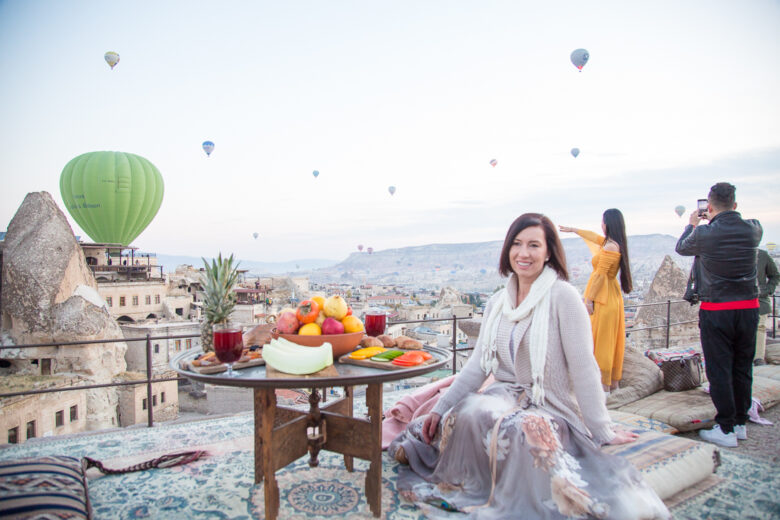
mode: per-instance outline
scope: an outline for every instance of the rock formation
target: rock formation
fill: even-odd
[[[681,300],[686,288],[688,273],[679,268],[668,254],[664,259],[653,280],[644,298],[643,304],[658,303],[659,305],[644,306],[639,308],[636,315],[634,328],[659,327],[647,330],[632,332],[629,337],[630,342],[646,349],[666,347],[667,300],[676,301]],[[671,303],[669,311],[671,324],[688,322],[680,325],[673,325],[670,330],[669,346],[686,345],[698,342],[698,305],[692,306],[687,302]]]
[[[3,248],[2,286],[2,328],[12,344],[44,343],[104,339],[123,339],[122,331],[112,318],[97,291],[97,283],[65,217],[48,192],[29,193],[9,224]],[[85,345],[1,350],[0,355],[12,365],[5,373],[36,374],[49,371],[53,374],[75,374],[86,378],[90,384],[107,383],[126,369],[125,358],[126,344],[122,342]],[[115,388],[87,390],[87,428],[96,429],[116,426],[117,393]]]

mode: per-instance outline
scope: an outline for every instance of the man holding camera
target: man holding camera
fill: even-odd
[[[757,247],[764,232],[758,220],[744,220],[736,210],[735,187],[729,183],[722,182],[713,185],[708,195],[706,212],[695,211],[690,215],[690,220],[676,246],[677,253],[684,256],[698,256],[696,288],[700,302],[699,321],[700,334],[711,398],[717,411],[715,419],[717,424],[710,430],[701,430],[700,435],[704,440],[726,447],[737,447],[737,439],[747,439],[746,424],[751,403],[752,371],[759,311],[758,290],[756,274]],[[702,219],[710,220],[708,225],[698,226]]]

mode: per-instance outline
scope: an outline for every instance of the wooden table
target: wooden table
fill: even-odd
[[[425,347],[434,357],[433,363],[422,366],[395,370],[387,370],[334,362],[332,374],[325,377],[297,376],[273,374],[269,378],[264,365],[236,371],[237,377],[226,377],[224,373],[204,375],[183,368],[201,352],[197,351],[186,351],[171,361],[171,367],[184,377],[210,384],[254,388],[255,458],[255,483],[264,482],[265,516],[271,520],[277,518],[279,509],[279,493],[275,473],[309,452],[309,466],[317,467],[319,450],[326,450],[342,454],[348,471],[353,471],[353,457],[366,460],[370,463],[365,480],[365,496],[371,511],[378,518],[381,514],[381,460],[382,384],[421,375],[443,367],[452,357],[447,350],[434,347]],[[275,390],[285,388],[311,388],[308,412],[278,405]],[[357,385],[367,385],[366,396],[368,419],[353,417],[353,388]],[[320,405],[319,388],[344,387],[344,397]]]

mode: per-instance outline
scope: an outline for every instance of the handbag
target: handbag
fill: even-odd
[[[661,369],[663,376],[663,382],[664,390],[671,392],[677,392],[689,390],[699,387],[702,382],[702,371],[703,359],[701,353],[690,349],[686,351],[668,352],[648,351],[647,356],[655,362]]]

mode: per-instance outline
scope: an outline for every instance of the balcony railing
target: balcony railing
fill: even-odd
[[[159,336],[152,336],[148,334],[144,337],[139,338],[107,339],[71,342],[58,342],[34,344],[8,345],[0,345],[0,350],[9,349],[23,349],[47,347],[78,346],[107,343],[127,343],[141,341],[145,341],[146,359],[146,378],[142,380],[86,385],[78,385],[5,393],[0,394],[0,399],[19,396],[124,386],[146,384],[147,390],[147,422],[149,427],[154,426],[154,413],[152,403],[152,384],[173,381],[188,381],[188,378],[180,377],[155,379],[153,375],[152,352],[152,340],[163,340],[197,338],[200,334],[190,334]],[[388,326],[418,323],[445,322],[452,322],[451,350],[452,354],[452,374],[457,373],[457,353],[473,350],[473,347],[459,348],[457,340],[458,320],[473,319],[453,317],[441,318],[398,321],[388,322]],[[671,327],[698,322],[693,320],[671,323],[671,304],[688,303],[683,300],[668,300],[664,302],[630,305],[625,308],[638,308],[662,305],[666,305],[666,323],[662,325],[628,329],[627,333],[645,330],[662,328],[666,330],[666,347],[669,347],[670,331]],[[772,329],[771,338],[777,338],[776,321],[777,316],[776,301],[777,295],[772,295],[772,310],[769,316],[772,318]]]

